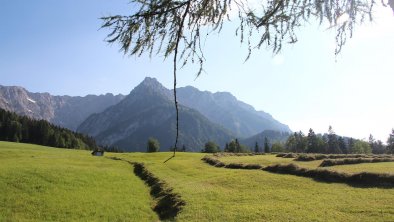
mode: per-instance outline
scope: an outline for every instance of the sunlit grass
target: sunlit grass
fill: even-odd
[[[293,163],[298,165],[302,167],[313,168],[315,168],[319,166],[322,161],[323,160],[309,161],[294,161],[294,158],[288,158],[276,157],[275,155],[267,154],[269,155],[265,155],[243,156],[226,156],[220,157],[220,161],[227,164],[232,163],[256,164],[259,164],[263,166],[267,166],[275,164],[286,164]]]
[[[362,172],[370,172],[383,173],[387,173],[394,174],[394,162],[380,162],[378,163],[364,163],[356,164],[342,165],[338,165],[330,167],[326,167],[329,169],[353,173]]]
[[[149,195],[149,191],[142,181],[133,174],[131,165],[120,161],[115,161],[100,157],[92,157],[88,151],[84,151],[49,148],[35,145],[0,142],[0,221],[135,221],[153,221],[159,219],[151,209],[152,201]]]
[[[162,162],[169,157],[171,153],[154,153],[150,154],[113,154],[132,161],[144,162],[150,171],[174,188],[174,192],[179,193],[186,202],[184,209],[177,217],[180,221],[374,221],[394,221],[394,189],[366,188],[355,188],[345,184],[317,182],[312,179],[288,175],[275,174],[259,170],[238,170],[212,167],[200,160],[205,154],[191,153],[178,153],[176,157],[166,163]],[[266,156],[266,162],[259,162],[262,164],[275,161],[274,156]]]
[[[288,175],[275,174],[260,170],[238,170],[212,167],[200,160],[206,154],[194,153],[177,153],[175,158],[163,163],[173,153],[126,153],[122,154],[106,153],[105,156],[115,156],[130,161],[143,162],[148,170],[173,188],[173,192],[180,194],[186,204],[176,219],[180,221],[394,221],[394,189],[372,188],[356,188],[346,184],[318,182],[312,179]],[[30,145],[0,142],[0,221],[158,221],[157,217],[151,209],[153,202],[150,197],[148,188],[132,172],[131,165],[123,161],[112,160],[104,157],[92,157],[89,152],[85,151],[59,149]],[[250,157],[258,159],[263,166],[280,160],[271,155]],[[283,159],[291,163],[292,159]]]

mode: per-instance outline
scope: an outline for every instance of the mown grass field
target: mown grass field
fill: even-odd
[[[286,164],[293,163],[301,167],[308,168],[317,168],[321,164],[323,160],[305,161],[294,161],[294,158],[287,158],[277,157],[274,155],[257,155],[253,156],[224,156],[219,159],[226,164],[231,163],[259,164],[265,166],[269,166],[269,165],[281,163]],[[340,165],[328,167],[323,168],[329,169],[346,172],[352,173],[367,172],[386,173],[390,173],[394,174],[394,162],[383,162],[379,163],[367,163],[344,165]]]
[[[236,163],[255,164],[259,164],[263,166],[267,166],[275,164],[285,164],[294,163],[302,167],[311,168],[317,168],[323,160],[309,161],[293,161],[294,158],[287,158],[277,157],[274,155],[255,155],[253,156],[224,156],[220,158],[220,162],[221,161],[227,164],[230,163]]]
[[[51,148],[34,145],[0,142],[0,221],[154,221],[159,219],[151,209],[152,201],[149,195],[149,190],[140,179],[132,173],[132,166],[124,162],[110,160],[106,158],[92,157],[89,151],[85,151]]]
[[[330,167],[329,168],[333,170],[342,171],[353,173],[361,172],[365,171],[366,172],[387,173],[389,173],[394,174],[394,162],[381,162],[379,163],[362,163],[358,164],[342,165],[338,165]]]
[[[288,175],[275,174],[260,170],[238,170],[212,167],[200,160],[206,154],[194,153],[177,153],[176,157],[163,164],[172,153],[126,153],[122,154],[106,153],[106,156],[115,156],[126,160],[144,163],[149,171],[172,187],[174,192],[180,194],[186,204],[175,220],[182,221],[394,221],[394,189],[372,188],[356,188],[346,184],[318,182],[312,179]],[[101,157],[92,157],[85,151],[65,150],[35,146],[0,142],[0,221],[36,220],[46,220],[117,221],[157,221],[157,217],[151,209],[153,202],[149,195],[149,189],[132,173],[130,164]],[[277,161],[271,155],[267,155],[268,161]],[[37,191],[39,186],[45,187],[41,191]]]

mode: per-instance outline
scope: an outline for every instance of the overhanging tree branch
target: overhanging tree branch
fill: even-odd
[[[206,31],[207,35],[214,32],[220,33],[225,22],[230,20],[230,11],[235,11],[238,16],[235,20],[239,23],[236,33],[242,44],[246,38],[249,53],[246,59],[250,56],[253,50],[263,47],[271,49],[274,54],[280,52],[283,44],[292,44],[297,42],[296,28],[301,26],[311,20],[318,20],[321,24],[327,22],[338,31],[335,40],[337,45],[335,55],[340,52],[347,39],[352,37],[353,31],[356,26],[365,22],[365,17],[372,21],[372,8],[376,2],[372,0],[268,0],[256,8],[250,8],[247,0],[131,0],[131,4],[136,10],[132,15],[128,16],[115,15],[101,18],[103,22],[102,27],[112,29],[105,40],[110,43],[119,42],[122,53],[139,56],[146,52],[151,56],[155,54],[161,54],[166,58],[173,53],[174,94],[176,111],[176,137],[174,151],[175,156],[179,134],[179,113],[176,92],[177,63],[182,61],[183,67],[189,63],[198,63],[200,67],[197,76],[201,74],[205,60],[201,43],[201,32]],[[338,22],[343,15],[349,16],[346,21]],[[394,7],[393,0],[389,0],[388,5]],[[254,43],[254,35],[261,37]]]

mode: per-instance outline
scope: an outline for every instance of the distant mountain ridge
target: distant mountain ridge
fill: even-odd
[[[266,130],[271,130],[283,132],[291,132],[290,128],[287,125],[283,124],[276,120],[269,114],[262,111],[256,111],[252,106],[240,101],[230,93],[226,92],[221,92],[213,93],[206,91],[202,91],[190,86],[178,88],[178,97],[181,104],[197,110],[210,120],[230,130],[235,135],[238,137],[249,137]]]
[[[175,114],[174,107],[170,91],[161,85],[156,79],[151,78],[147,78],[139,85],[122,101],[99,114],[95,114],[91,116],[79,126],[78,131],[88,134],[97,139],[99,143],[114,145],[124,150],[131,151],[146,151],[146,143],[149,137],[154,137],[158,139],[161,145],[161,151],[169,150],[174,144],[175,140]],[[185,146],[188,151],[200,151],[206,141],[213,140],[222,145],[234,137],[229,131],[211,122],[199,112],[179,104],[179,122],[180,126],[179,141],[179,147]]]
[[[114,145],[128,151],[145,151],[146,142],[149,137],[156,137],[160,142],[163,150],[167,150],[174,145],[175,135],[175,114],[173,92],[165,87],[154,78],[147,77],[126,96],[107,94],[98,96],[90,95],[84,97],[58,96],[53,96],[48,93],[32,93],[21,87],[9,86],[0,86],[0,108],[36,119],[43,119],[57,125],[88,134],[96,139],[100,145]],[[225,143],[237,138],[249,145],[260,139],[261,135],[285,137],[291,131],[288,126],[277,121],[269,114],[262,111],[257,111],[251,106],[239,100],[229,92],[212,93],[207,91],[202,91],[190,86],[178,88],[180,136],[179,134],[179,147],[185,145],[188,151],[199,151],[208,140],[214,141],[223,147]],[[279,134],[267,133],[276,130]]]
[[[21,87],[17,86],[0,86],[0,108],[36,119],[41,119],[46,120],[52,123],[69,129],[74,130],[89,116],[94,113],[98,113],[115,104],[122,100],[126,96],[120,95],[114,95],[109,93],[104,95],[88,95],[83,97],[77,96],[73,97],[69,96],[53,96],[48,93],[32,93]]]

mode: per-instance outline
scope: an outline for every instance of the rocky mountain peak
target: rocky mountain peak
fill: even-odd
[[[167,98],[172,98],[171,95],[172,95],[170,90],[166,88],[155,78],[150,77],[146,77],[142,82],[131,91],[130,95],[159,95],[163,96]]]

